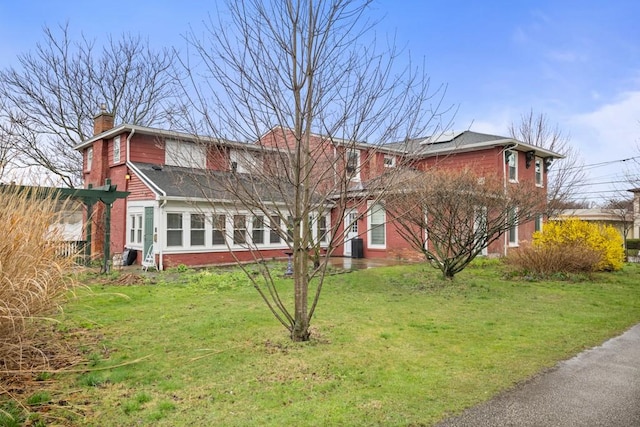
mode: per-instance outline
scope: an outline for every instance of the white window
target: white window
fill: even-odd
[[[506,161],[508,168],[508,177],[509,181],[513,182],[517,182],[518,178],[517,164],[518,164],[517,152],[512,150],[505,151]]]
[[[386,168],[390,168],[395,167],[396,163],[396,158],[393,156],[389,155],[385,155],[384,158],[384,167]]]
[[[369,247],[385,247],[386,243],[386,214],[384,208],[380,204],[376,204],[371,207],[369,214]]]
[[[233,243],[238,245],[246,243],[247,239],[247,232],[246,215],[233,215]]]
[[[488,215],[486,207],[475,207],[474,230],[474,244],[482,243],[484,244],[487,240]],[[481,255],[487,255],[488,251],[486,246],[484,246],[481,251]]]
[[[183,226],[182,221],[183,213],[167,213],[167,246],[182,246]]]
[[[541,214],[536,215],[534,222],[536,232],[541,232],[543,227],[543,215]]]
[[[542,187],[543,185],[543,162],[542,158],[536,157],[535,160],[535,182],[537,186]]]
[[[358,150],[351,149],[347,151],[346,168],[347,175],[353,180],[360,181],[360,151]]]
[[[195,143],[167,140],[165,143],[165,164],[173,166],[204,169],[206,166],[206,151],[204,146]]]
[[[270,217],[269,243],[273,244],[277,244],[281,243],[281,240],[279,232],[280,224],[280,216],[274,215]]]
[[[231,149],[229,155],[231,164],[230,169],[233,171],[240,173],[250,173],[261,170],[262,163],[258,154],[242,150],[235,149]]]
[[[142,214],[131,214],[129,224],[129,243],[134,244],[138,244],[142,243]]]
[[[316,228],[317,238],[319,242],[327,242],[327,217],[325,216],[318,216],[317,221]]]
[[[113,140],[113,163],[116,164],[120,162],[120,142],[121,138],[120,136],[116,136]]]
[[[87,171],[91,171],[93,159],[93,147],[91,146],[87,148],[86,153],[86,169]]]
[[[254,216],[252,223],[252,240],[254,244],[264,244],[264,231],[265,233],[264,224],[264,216]]]
[[[518,246],[518,230],[517,215],[517,211],[514,207],[509,212],[509,216],[508,220],[510,225],[511,225],[508,232],[508,236],[509,246]]]
[[[205,215],[201,213],[191,214],[190,215],[190,246],[205,246]]]
[[[226,227],[226,216],[222,214],[214,214],[212,218],[212,245],[225,245],[226,241],[225,239]]]

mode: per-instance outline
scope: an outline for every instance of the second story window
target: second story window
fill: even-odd
[[[173,166],[204,169],[206,166],[206,151],[203,145],[189,142],[166,140],[165,143],[165,164]]]
[[[360,151],[353,149],[347,151],[346,166],[346,171],[348,175],[351,179],[358,180],[360,179]]]
[[[86,153],[86,169],[87,171],[91,171],[93,159],[93,147],[91,146],[87,148]]]
[[[537,186],[542,187],[543,185],[543,161],[541,158],[537,157],[535,159],[535,182]]]
[[[386,168],[390,168],[395,167],[396,163],[396,161],[395,157],[389,155],[385,155],[384,158],[384,167]]]
[[[120,136],[116,136],[113,140],[113,163],[116,164],[120,162],[121,147],[120,140],[121,142],[121,138]]]
[[[505,153],[505,161],[507,165],[508,169],[508,177],[509,181],[513,182],[517,182],[518,178],[518,174],[517,167],[518,161],[517,152],[512,150],[506,150]]]

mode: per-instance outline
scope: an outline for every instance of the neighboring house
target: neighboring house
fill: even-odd
[[[611,226],[618,230],[622,236],[630,239],[634,238],[638,238],[638,226],[634,227],[634,216],[633,212],[625,209],[592,208],[586,209],[567,209],[560,212],[554,220],[561,220],[569,218],[577,218],[581,220],[603,225]]]
[[[203,141],[218,148],[210,151],[195,142],[204,140],[188,134],[125,124],[114,127],[112,116],[103,111],[94,120],[94,136],[75,147],[83,153],[84,185],[101,186],[108,177],[121,191],[131,192],[126,200],[116,200],[111,211],[111,253],[118,253],[128,249],[138,251],[137,262],[143,261],[150,252],[160,268],[178,265],[201,265],[254,260],[244,243],[249,239],[257,246],[264,258],[283,258],[288,248],[286,241],[275,233],[270,223],[274,218],[257,217],[253,213],[238,208],[231,196],[215,183],[215,179],[237,179],[239,186],[250,165],[274,169],[287,167],[268,157],[270,149],[277,155],[279,147],[290,145],[292,140],[290,131],[274,128],[252,144],[210,138]],[[326,153],[328,163],[337,152],[345,154],[346,163],[342,169],[354,171],[349,187],[354,197],[367,197],[368,185],[390,168],[409,166],[413,168],[474,166],[482,174],[496,174],[508,185],[518,185],[524,181],[534,182],[541,191],[546,191],[547,170],[553,159],[562,158],[556,153],[508,138],[466,131],[401,143],[381,146],[359,143],[354,146],[334,140],[330,143],[321,135],[313,135],[312,142]],[[346,240],[332,255],[353,256],[351,238],[362,238],[362,255],[366,258],[391,258],[408,256],[408,246],[394,229],[393,218],[388,218],[381,204],[368,207],[361,202],[344,213],[349,230],[337,229]],[[533,231],[542,227],[543,217],[517,226],[487,249],[487,253],[503,254],[522,240],[529,240]],[[325,230],[338,223],[337,213],[328,209],[314,215],[314,220],[318,225],[314,232],[320,239]],[[103,238],[96,232],[94,250],[100,250]],[[281,202],[273,195],[273,207]],[[268,199],[270,194],[261,194],[262,199]]]

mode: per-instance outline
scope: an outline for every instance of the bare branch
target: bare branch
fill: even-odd
[[[67,24],[56,31],[44,26],[44,39],[33,51],[18,56],[19,67],[0,70],[0,97],[6,100],[4,112],[5,125],[10,130],[20,152],[20,161],[27,166],[34,165],[43,167],[61,179],[68,186],[78,185],[81,181],[82,156],[72,147],[92,137],[92,119],[100,104],[105,104],[118,122],[148,126],[165,121],[173,108],[177,76],[171,71],[176,55],[168,50],[154,52],[140,36],[123,35],[118,41],[110,37],[106,46],[99,53],[94,42],[83,37],[80,42],[73,42]]]

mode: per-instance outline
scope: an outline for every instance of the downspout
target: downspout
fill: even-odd
[[[159,242],[157,241],[153,243],[158,243],[159,251],[158,269],[161,271],[164,271],[163,262],[163,245],[159,244]],[[159,206],[160,210],[158,217],[158,222],[160,223],[165,216],[162,213],[167,203],[167,199],[163,199],[160,204]],[[159,236],[157,232],[158,229],[165,229],[162,227],[158,227],[155,232],[154,235],[156,237],[156,241],[160,239]]]
[[[126,147],[125,168],[125,174],[130,175],[130,142],[136,130],[132,128],[131,132],[129,134],[126,139]],[[125,200],[124,207],[125,231],[127,233],[126,227],[126,223],[128,214],[128,204]],[[130,180],[125,178],[125,191],[128,191],[129,182]],[[127,239],[126,234],[124,239],[125,243]],[[142,253],[142,257],[144,258],[144,253]]]

